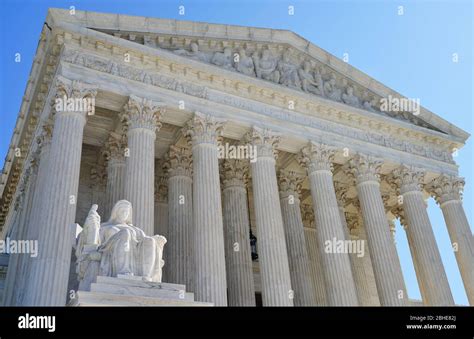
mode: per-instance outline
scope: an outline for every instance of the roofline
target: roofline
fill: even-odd
[[[310,55],[330,67],[377,94],[383,97],[390,95],[398,97],[405,97],[366,74],[290,30],[232,25],[207,23],[203,22],[149,17],[76,10],[74,15],[70,15],[68,9],[50,8],[47,15],[46,22],[51,28],[60,22],[66,22],[88,28],[130,31],[146,33],[179,34],[199,38],[214,38],[221,39],[226,38],[244,40],[256,40],[271,43],[286,43],[301,51]],[[469,138],[470,134],[420,105],[419,118],[447,133],[458,138],[464,143]],[[225,36],[222,35],[222,27],[225,27]],[[128,18],[122,21],[121,18]]]

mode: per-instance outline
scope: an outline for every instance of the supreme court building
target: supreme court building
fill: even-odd
[[[474,242],[461,199],[463,183],[452,155],[466,143],[469,134],[290,31],[88,12],[49,9],[41,35],[0,181],[0,236],[4,241],[37,240],[37,256],[14,252],[0,259],[4,305],[67,305],[77,288],[75,246],[76,224],[82,225],[94,203],[103,222],[109,218],[112,206],[123,198],[133,205],[133,223],[149,235],[160,234],[167,238],[164,253],[163,282],[185,285],[198,301],[220,306],[317,306],[358,305],[362,306],[455,305],[426,208],[426,198],[434,197],[443,213],[470,305],[474,304]],[[394,240],[395,220],[400,220],[407,237],[423,301],[409,301]]]

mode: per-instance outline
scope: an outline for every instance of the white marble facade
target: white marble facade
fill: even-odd
[[[393,237],[393,221],[399,218],[407,234],[424,305],[455,305],[424,202],[433,195],[443,212],[470,304],[474,303],[474,241],[462,204],[463,181],[451,154],[462,147],[470,135],[420,106],[417,113],[385,111],[380,99],[402,96],[290,31],[253,28],[77,11],[73,17],[66,10],[50,9],[42,33],[0,184],[0,224],[2,238],[38,240],[38,257],[10,253],[3,293],[4,305],[65,305],[77,289],[75,223],[83,225],[88,215],[98,226],[96,214],[108,220],[115,202],[128,199],[133,209],[133,223],[151,244],[162,235],[168,240],[162,254],[165,264],[161,281],[184,287],[199,302],[222,306],[255,306],[258,293],[264,306],[400,306],[414,304],[408,298]],[[55,99],[72,100],[72,106],[60,110]],[[336,242],[353,246],[352,250],[339,251]],[[250,244],[250,230],[257,238],[256,251]],[[86,107],[74,107],[77,102],[93,103]],[[18,147],[24,156],[15,156]]]

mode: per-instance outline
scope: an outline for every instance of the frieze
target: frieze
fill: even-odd
[[[437,129],[419,118],[411,112],[401,111],[385,111],[381,109],[381,96],[369,92],[361,86],[343,75],[336,72],[326,65],[288,46],[266,44],[266,45],[247,43],[243,46],[226,47],[224,43],[214,42],[210,40],[188,41],[178,37],[162,37],[155,40],[152,36],[142,40],[144,45],[170,51],[180,56],[203,62],[281,85],[315,95],[397,119],[410,122],[419,126],[435,130]],[[139,42],[136,36],[134,42]]]
[[[452,155],[447,151],[435,149],[431,146],[417,145],[410,141],[400,140],[395,137],[381,133],[358,130],[354,128],[339,125],[335,123],[318,120],[295,111],[289,112],[265,105],[256,105],[252,102],[240,99],[234,96],[209,91],[207,87],[194,84],[160,74],[156,74],[152,71],[148,72],[107,59],[91,55],[72,49],[65,49],[62,57],[63,61],[83,66],[101,72],[108,73],[128,79],[145,83],[155,86],[228,105],[266,115],[275,118],[326,131],[339,135],[367,142],[405,152],[453,164]],[[354,120],[349,114],[344,118],[349,121]],[[329,110],[328,114],[334,113]]]

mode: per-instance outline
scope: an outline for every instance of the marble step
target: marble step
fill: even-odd
[[[186,291],[185,285],[180,284],[166,283],[162,282],[160,283],[143,281],[141,277],[128,277],[130,276],[124,277],[119,275],[118,277],[97,276],[96,282],[99,283],[116,285],[125,286],[133,286],[137,287],[150,288],[163,289],[175,291]]]
[[[78,291],[76,295],[77,297],[74,303],[69,306],[149,306],[205,306],[209,307],[214,305],[212,303],[200,302],[176,299],[171,299],[151,297],[128,295],[121,295],[99,292]]]
[[[194,300],[194,293],[185,292],[184,290],[172,290],[159,288],[150,286],[146,286],[142,287],[130,285],[122,285],[103,283],[91,283],[91,292],[97,292],[113,294],[139,296],[181,300],[192,301]]]

